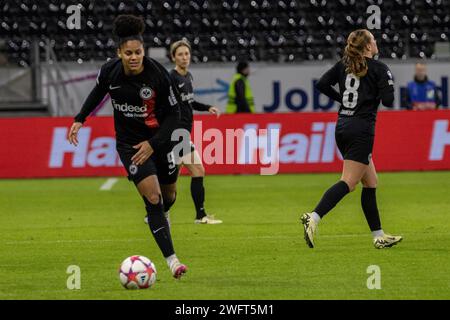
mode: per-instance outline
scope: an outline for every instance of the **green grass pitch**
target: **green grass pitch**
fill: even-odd
[[[450,172],[419,172],[415,173],[379,173],[378,199],[384,231],[405,236],[403,242],[391,249],[377,250],[373,248],[370,233],[360,206],[360,187],[345,198],[321,223],[315,249],[310,249],[305,245],[299,215],[313,208],[325,190],[339,178],[339,174],[316,174],[261,176],[208,176],[205,181],[207,210],[225,221],[222,225],[194,225],[194,210],[189,190],[190,178],[180,177],[177,202],[171,211],[172,232],[177,255],[190,269],[181,281],[174,280],[143,219],[144,206],[133,185],[122,177],[110,191],[99,191],[105,178],[30,180],[0,180],[0,299],[284,299],[450,299]],[[118,279],[118,266],[123,259],[134,254],[145,255],[155,262],[158,273],[156,285],[152,289],[131,291],[122,288]],[[81,270],[81,290],[70,290],[65,286],[69,276],[66,272],[68,265],[78,265]],[[368,290],[367,284],[369,265],[379,265],[381,273],[381,289]]]

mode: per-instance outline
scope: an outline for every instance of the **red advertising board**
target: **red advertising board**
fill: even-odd
[[[201,154],[208,174],[264,174],[314,172],[336,172],[341,170],[342,162],[334,140],[334,131],[336,114],[326,113],[298,113],[282,114],[223,115],[219,119],[211,115],[196,116],[193,136],[193,140]],[[126,175],[115,150],[113,120],[109,117],[93,117],[88,120],[79,134],[80,145],[76,148],[67,142],[67,132],[72,122],[72,118],[30,118],[0,119],[0,178],[107,176]],[[450,170],[450,110],[416,112],[412,111],[392,111],[380,112],[378,116],[373,158],[378,171],[424,170]]]

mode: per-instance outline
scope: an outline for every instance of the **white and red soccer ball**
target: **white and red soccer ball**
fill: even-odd
[[[121,284],[127,289],[143,289],[148,288],[155,284],[156,280],[156,270],[155,266],[151,261],[151,260],[143,256],[135,255],[125,259],[121,264],[119,271],[119,276]]]

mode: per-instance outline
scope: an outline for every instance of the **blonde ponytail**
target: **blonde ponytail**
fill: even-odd
[[[367,62],[364,56],[365,49],[367,45],[371,42],[370,33],[365,29],[359,29],[351,32],[347,40],[347,44],[344,51],[343,62],[346,67],[346,72],[356,75],[358,77],[364,77],[367,73],[368,67]]]

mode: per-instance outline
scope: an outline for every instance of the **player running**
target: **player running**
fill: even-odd
[[[181,99],[172,85],[170,76],[164,67],[154,60],[145,56],[142,34],[145,28],[142,18],[130,15],[120,15],[115,19],[113,32],[118,38],[117,58],[110,60],[102,66],[97,77],[96,85],[85,101],[70,130],[68,139],[74,146],[78,144],[77,135],[87,117],[103,99],[105,95],[109,93],[114,111],[114,120],[117,144],[116,148],[122,162],[128,173],[128,178],[133,181],[144,201],[149,219],[149,227],[174,277],[178,279],[187,271],[187,267],[180,262],[175,253],[168,223],[164,215],[163,200],[175,202],[175,194],[170,192],[174,187],[178,174],[178,168],[169,155],[172,151],[171,134],[179,126]]]
[[[191,132],[193,123],[193,110],[202,111],[207,111],[220,117],[220,110],[216,107],[204,104],[194,100],[193,83],[193,76],[188,70],[191,59],[191,47],[189,43],[183,39],[172,44],[170,50],[171,60],[175,63],[175,67],[170,73],[172,80],[177,86],[182,99],[185,103],[181,105],[181,127]],[[215,219],[212,215],[207,214],[204,207],[205,193],[203,182],[205,174],[205,170],[200,156],[193,143],[189,141],[190,145],[186,148],[187,153],[181,155],[181,165],[185,166],[192,176],[190,189],[192,198],[196,209],[196,219],[193,221],[198,224],[219,224],[223,221]]]
[[[376,199],[377,176],[372,157],[377,109],[381,101],[384,106],[393,108],[394,96],[394,90],[392,74],[387,66],[383,63],[372,58],[379,52],[373,35],[367,30],[361,29],[351,32],[348,38],[343,58],[322,76],[317,85],[318,90],[341,104],[339,110],[335,133],[336,143],[344,159],[343,171],[340,181],[327,190],[312,213],[305,213],[300,217],[304,227],[304,236],[309,248],[314,248],[314,235],[320,220],[347,194],[355,189],[356,185],[361,181],[363,185],[361,197],[361,205],[373,236],[373,245],[379,249],[393,246],[402,240],[402,236],[393,236],[384,233],[381,224]],[[339,84],[339,92],[332,87],[337,83]]]

